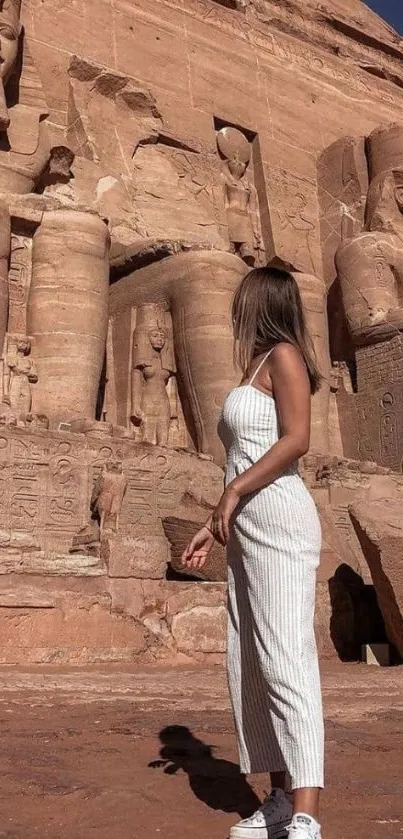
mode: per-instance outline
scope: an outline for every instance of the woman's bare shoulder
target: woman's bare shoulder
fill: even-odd
[[[288,342],[278,342],[273,349],[270,355],[270,359],[276,363],[285,364],[299,364],[303,363],[303,359],[302,354],[299,348]]]

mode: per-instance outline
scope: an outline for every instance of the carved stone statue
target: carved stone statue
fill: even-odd
[[[0,4],[0,41],[2,62],[0,66],[0,130],[4,131],[9,127],[10,119],[6,102],[5,88],[10,77],[14,71],[17,60],[19,45],[19,40],[21,31],[20,16],[20,12],[21,0],[3,0]]]
[[[35,91],[35,105],[32,104],[32,78],[24,79],[24,60],[20,74],[18,74],[22,49],[20,14],[21,0],[0,0],[0,193],[25,194],[33,192],[48,164],[50,156],[50,141],[45,120],[47,114],[46,105],[40,91],[40,84]],[[0,353],[2,352],[7,323],[9,299],[7,271],[11,248],[11,230],[8,205],[2,202],[0,209],[1,226],[0,249]]]
[[[0,16],[0,38],[2,62],[0,69],[0,192],[6,192],[23,194],[32,192],[48,163],[50,152],[50,140],[44,119],[47,114],[45,106],[39,95],[37,105],[33,106],[31,102],[27,103],[22,95],[16,96],[14,91],[9,96],[9,89],[14,85],[21,42],[20,8],[22,0],[0,0],[1,7]]]
[[[128,482],[127,478],[123,475],[122,464],[121,462],[108,461],[101,474],[95,482],[90,503],[91,511],[99,516],[100,524],[100,532],[101,538],[105,530],[110,530],[115,533],[119,530],[119,516],[121,509],[124,496],[127,488]]]
[[[177,409],[170,401],[167,390],[168,381],[175,376],[176,370],[172,342],[164,322],[164,313],[153,305],[140,307],[137,313],[137,323],[133,338],[131,386],[131,422],[140,429],[141,439],[145,442],[163,446],[168,444],[171,419],[177,418]]]
[[[351,334],[357,346],[391,338],[403,330],[403,126],[392,125],[375,131],[369,138],[368,144],[370,171],[370,183],[367,200],[365,229],[361,234],[343,241],[337,252],[336,261],[343,297],[344,306]]]
[[[246,174],[251,155],[251,149],[248,141],[240,130],[230,127],[225,127],[217,133],[217,145],[223,160],[221,174],[224,191],[224,201],[227,218],[229,238],[235,253],[239,254],[248,265],[253,266],[259,258],[259,252],[262,248],[257,193],[255,187]]]
[[[37,383],[38,378],[34,362],[31,356],[32,339],[22,335],[6,335],[5,352],[3,362],[3,395],[2,400],[5,405],[9,406],[11,413],[15,415],[20,423],[24,424],[31,415],[32,401],[32,394],[31,385]]]

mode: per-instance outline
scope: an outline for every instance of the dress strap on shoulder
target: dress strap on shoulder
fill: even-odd
[[[272,347],[264,356],[262,360],[253,374],[249,382],[249,386],[253,383],[263,366],[274,349],[274,347]]]

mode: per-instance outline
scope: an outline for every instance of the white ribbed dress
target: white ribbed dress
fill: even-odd
[[[227,660],[229,684],[236,725],[241,769],[243,773],[287,772],[293,789],[304,787],[323,787],[323,717],[318,662],[314,631],[315,585],[321,542],[320,523],[314,503],[301,478],[295,465],[266,487],[242,499],[232,522],[228,551],[229,612]],[[227,452],[226,484],[242,473],[265,454],[280,437],[275,400],[252,385],[261,364],[250,383],[234,389],[226,399],[219,424],[219,433]]]

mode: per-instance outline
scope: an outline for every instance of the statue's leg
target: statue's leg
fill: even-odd
[[[178,386],[187,425],[197,451],[211,455],[220,464],[224,464],[224,453],[217,435],[217,421],[226,396],[238,379],[233,364],[233,342],[230,310],[234,291],[245,273],[246,268],[239,258],[228,253],[196,251],[170,260],[170,270],[176,271],[172,282],[171,306],[176,357],[178,372]]]
[[[104,360],[108,325],[109,257],[109,233],[106,225],[96,214],[64,209],[44,213],[42,222],[35,234],[33,244],[33,271],[27,309],[27,330],[35,338],[34,353],[38,374],[38,382],[33,393],[33,412],[48,416],[52,425],[78,418],[95,419],[97,398]]]
[[[157,445],[157,421],[155,416],[152,412],[148,414],[143,408],[145,414],[142,426],[142,441],[149,443],[153,445]]]
[[[157,445],[164,447],[168,445],[170,426],[171,413],[169,400],[166,393],[165,397],[160,407],[159,413],[157,417],[156,434]]]

